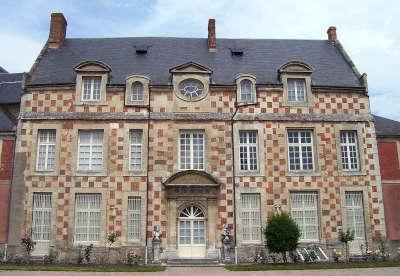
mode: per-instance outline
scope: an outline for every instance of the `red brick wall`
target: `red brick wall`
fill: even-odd
[[[393,180],[400,179],[400,169],[399,156],[396,142],[392,141],[378,141],[378,145],[379,157],[381,172],[382,180]]]
[[[10,185],[0,185],[0,244],[5,243],[7,239],[6,237],[7,235],[8,222],[9,204],[9,197]]]
[[[400,181],[399,183],[389,184],[387,183],[382,185],[383,187],[383,197],[385,213],[385,218],[387,230],[387,238],[390,240],[400,240],[400,217],[399,213],[400,207]]]
[[[14,147],[14,140],[10,140],[4,139],[2,142],[2,148],[0,156],[0,181],[4,182],[0,184],[0,244],[7,241],[8,218],[9,210],[9,197],[10,187],[12,175],[13,157]]]
[[[13,157],[14,145],[14,141],[12,140],[3,140],[2,153],[1,151],[0,162],[0,180],[10,180],[12,176]]]

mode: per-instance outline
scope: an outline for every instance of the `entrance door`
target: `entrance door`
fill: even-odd
[[[349,253],[352,255],[360,255],[363,253],[361,249],[365,250],[365,246],[366,242],[365,237],[364,207],[363,206],[363,196],[362,192],[346,192],[345,195],[346,213],[347,225],[347,229],[354,231],[354,240],[349,243]]]
[[[179,227],[179,236],[178,253],[179,257],[186,258],[204,258],[205,256],[206,246],[205,242],[206,224],[204,213],[199,207],[195,206],[187,207],[180,213],[178,227]]]

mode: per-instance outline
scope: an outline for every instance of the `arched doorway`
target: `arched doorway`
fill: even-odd
[[[186,207],[180,212],[178,220],[178,253],[179,257],[184,258],[204,258],[206,251],[206,220],[205,215],[202,209],[196,205],[192,205]]]

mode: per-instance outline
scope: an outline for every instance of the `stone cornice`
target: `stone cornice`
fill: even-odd
[[[20,115],[20,119],[25,120],[148,120],[165,120],[188,121],[230,121],[232,117],[233,113],[151,113],[149,118],[147,113],[110,112],[96,113],[83,112],[69,113],[55,113],[33,112],[22,112]],[[311,122],[357,122],[372,121],[373,119],[370,114],[360,115],[338,114],[326,115],[328,114],[268,114],[264,113],[260,114],[243,114],[239,113],[234,116],[234,121],[288,121]]]

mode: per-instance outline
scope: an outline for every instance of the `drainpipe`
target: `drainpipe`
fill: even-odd
[[[234,105],[235,110],[234,113],[231,118],[231,139],[232,143],[231,147],[232,153],[232,170],[233,174],[232,178],[233,186],[233,196],[234,212],[233,216],[234,220],[234,238],[235,258],[235,262],[237,265],[238,261],[237,242],[237,233],[236,212],[236,191],[235,158],[235,149],[234,144],[235,146],[234,135],[234,124],[235,120],[234,119],[237,113],[241,107],[253,106],[257,106],[258,105],[257,101],[256,103],[252,103],[238,104],[238,95],[236,92],[236,95]],[[257,98],[257,89],[255,94],[256,100]]]
[[[148,113],[147,116],[147,146],[146,175],[146,208],[145,235],[145,263],[147,266],[148,262],[148,245],[147,230],[148,224],[147,226],[148,218],[148,208],[149,182],[149,147],[150,135],[149,137],[150,129],[150,100],[151,88],[149,84],[148,106],[147,104],[146,108]]]

